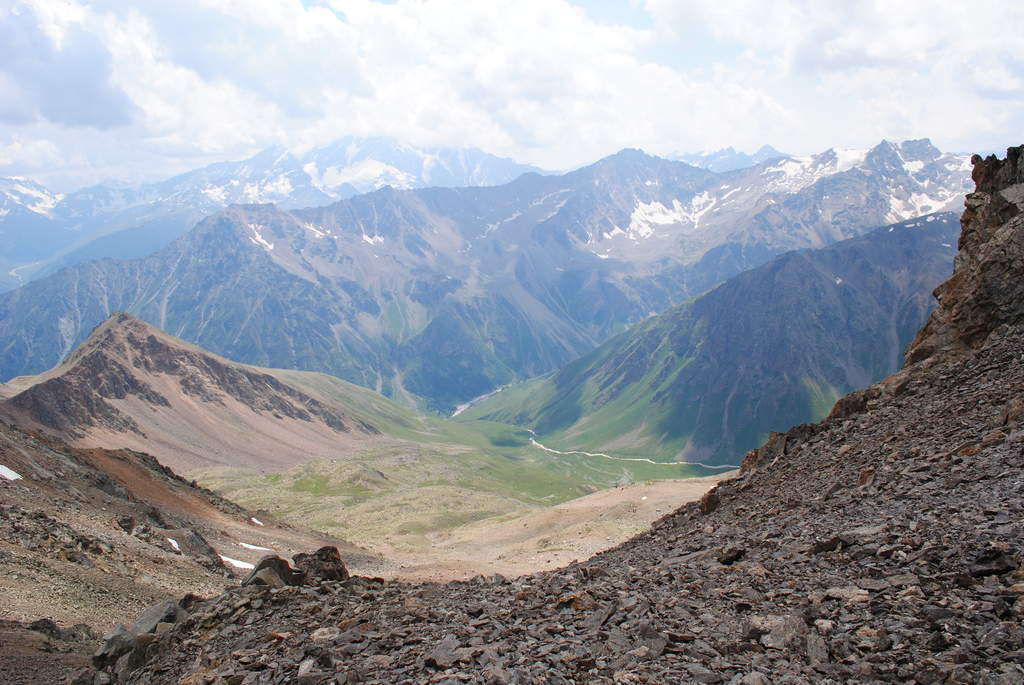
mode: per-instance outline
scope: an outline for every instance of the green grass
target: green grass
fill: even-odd
[[[421,536],[490,517],[512,517],[538,507],[549,506],[623,483],[708,475],[709,471],[688,465],[627,462],[576,454],[553,454],[532,445],[529,429],[504,422],[473,418],[474,408],[454,420],[415,412],[374,392],[324,374],[274,370],[276,376],[377,428],[383,435],[375,441],[356,444],[350,453],[336,459],[310,462],[281,473],[264,474],[250,470],[227,468],[205,469],[189,474],[203,484],[250,508],[264,508],[289,521],[333,533],[357,543],[372,544],[382,536]],[[543,380],[509,390],[524,402],[538,399]],[[613,435],[618,428],[610,421],[600,435]],[[637,455],[648,456],[638,447]]]

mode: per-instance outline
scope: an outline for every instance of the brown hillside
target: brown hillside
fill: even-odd
[[[167,466],[181,473],[202,466],[227,465],[279,470],[312,459],[334,455],[341,449],[376,438],[378,429],[295,388],[262,369],[231,362],[181,341],[125,313],[114,313],[60,365],[39,377],[15,379],[11,385],[17,393],[0,404],[0,410],[17,423],[59,436],[79,446],[123,447],[154,454]]]

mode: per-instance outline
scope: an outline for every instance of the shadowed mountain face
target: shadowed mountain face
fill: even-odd
[[[563,449],[580,449],[717,464],[737,464],[742,454],[764,440],[769,431],[822,418],[840,395],[890,374],[900,366],[902,351],[926,318],[933,302],[930,291],[951,271],[959,223],[953,213],[941,213],[887,227],[824,249],[789,253],[734,278],[706,294],[639,325],[550,377],[504,391],[466,412],[465,417],[504,421],[532,427],[546,444]]]
[[[86,263],[0,296],[0,378],[42,371],[56,363],[113,310],[124,310],[218,354],[263,366],[325,371],[409,403],[422,402],[442,412],[507,382],[549,372],[589,351],[624,328],[789,249],[827,245],[879,225],[944,207],[960,194],[965,174],[961,159],[941,153],[924,140],[895,145],[885,142],[868,151],[776,160],[723,175],[627,150],[563,177],[528,174],[507,185],[487,188],[382,190],[325,207],[286,212],[270,206],[234,206],[208,219],[167,248],[145,259]]]
[[[170,336],[129,315],[118,312],[94,330],[88,339],[61,365],[37,378],[21,378],[5,392],[11,397],[0,404],[0,411],[22,424],[92,445],[119,445],[159,451],[167,465],[178,470],[227,463],[239,466],[282,468],[313,458],[322,451],[378,436],[380,430],[285,383],[269,373],[222,359]]]

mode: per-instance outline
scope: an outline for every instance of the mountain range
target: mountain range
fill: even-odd
[[[502,186],[475,188],[382,189],[322,207],[288,211],[270,205],[234,205],[206,219],[166,248],[143,259],[94,261],[69,268],[0,296],[0,378],[41,372],[53,366],[114,310],[123,310],[213,352],[248,364],[328,372],[401,401],[445,412],[502,384],[550,372],[586,353],[629,326],[790,249],[823,246],[882,225],[955,205],[966,180],[966,159],[941,152],[924,140],[886,143],[859,153],[830,151],[804,158],[787,158],[721,174],[627,150],[561,177],[527,174]]]
[[[668,158],[681,161],[696,167],[707,169],[716,172],[724,172],[747,168],[766,161],[790,157],[769,145],[764,145],[752,154],[737,151],[731,146],[717,150],[697,153],[675,153]]]
[[[161,630],[151,625],[119,639],[115,630],[97,650],[93,669],[80,672],[80,682],[327,682],[332,681],[635,682],[763,683],[774,682],[963,682],[1008,685],[1024,680],[1024,633],[1020,626],[1024,547],[1021,447],[1024,440],[1024,309],[1020,274],[1024,248],[1024,146],[1008,150],[1006,160],[973,158],[975,191],[968,194],[953,276],[937,288],[938,306],[911,345],[900,372],[840,399],[823,422],[793,426],[748,452],[738,473],[654,523],[651,529],[605,552],[551,571],[515,577],[480,576],[464,582],[411,584],[364,577],[323,579],[307,588],[241,587],[201,601],[185,596]],[[286,559],[261,561],[262,566],[289,570]]]
[[[297,154],[278,148],[268,149],[242,161],[217,163],[161,181],[142,184],[109,184],[83,188],[63,196],[26,179],[0,178],[0,289],[8,289],[65,266],[103,257],[140,257],[163,247],[207,215],[234,203],[275,203],[287,209],[321,205],[386,186],[400,188],[496,185],[510,181],[523,173],[541,170],[471,148],[418,148],[389,139],[349,137]]]
[[[715,464],[738,464],[745,452],[764,442],[771,431],[822,419],[840,396],[883,378],[899,368],[903,352],[934,306],[931,292],[952,270],[959,225],[957,214],[945,212],[899,223],[821,249],[793,251],[733,278],[709,292],[639,324],[550,376],[505,389],[460,414],[460,418],[499,421],[529,427],[545,445],[562,450],[577,450]]]

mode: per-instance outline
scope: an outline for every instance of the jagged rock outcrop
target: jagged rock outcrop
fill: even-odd
[[[938,353],[958,353],[977,348],[1000,326],[1019,324],[1024,318],[1024,219],[1024,146],[1008,148],[1005,160],[974,156],[972,176],[977,190],[967,196],[961,222],[962,228],[954,275],[934,291],[939,303],[937,309],[906,352],[907,363],[912,363],[933,357]]]
[[[850,683],[968,683],[1014,685],[1024,681],[1024,478],[1020,456],[1024,450],[1024,325],[998,306],[992,313],[1005,317],[972,343],[973,318],[939,314],[953,347],[934,346],[931,364],[912,365],[887,383],[841,404],[826,421],[773,435],[765,446],[752,452],[742,472],[707,496],[664,517],[648,532],[596,557],[560,570],[510,580],[499,576],[443,585],[411,585],[357,577],[321,582],[317,587],[242,587],[198,604],[190,617],[149,644],[146,662],[123,679],[131,683],[214,682],[241,683],[462,682],[485,683]],[[977,255],[1004,244],[1011,269],[1020,255],[993,215],[971,226],[980,238]],[[955,293],[994,293],[1006,272],[981,267],[960,278]],[[1001,193],[1007,180],[998,174],[989,193]]]

